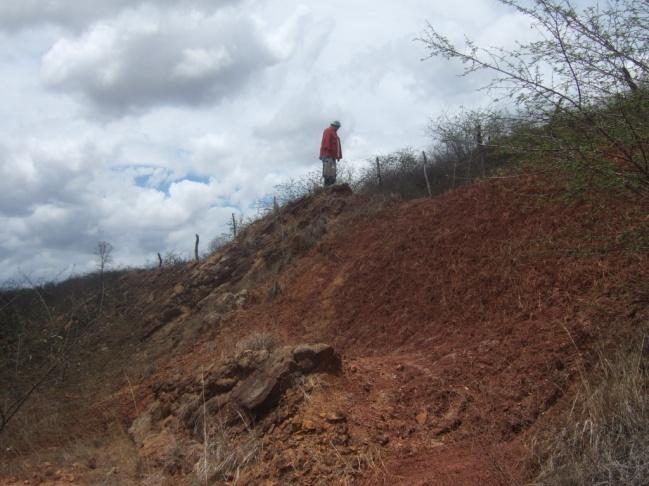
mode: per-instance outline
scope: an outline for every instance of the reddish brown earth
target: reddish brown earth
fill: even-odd
[[[580,364],[589,363],[588,352],[595,335],[612,335],[627,327],[629,296],[647,274],[647,254],[625,248],[622,236],[643,223],[628,205],[613,200],[564,204],[539,176],[524,176],[486,182],[431,200],[420,200],[397,205],[378,219],[326,241],[287,271],[279,282],[286,290],[283,297],[239,313],[230,325],[245,330],[261,322],[288,341],[326,341],[343,353],[350,368],[357,370],[341,388],[350,394],[346,408],[367,430],[385,433],[393,438],[385,455],[386,468],[396,482],[430,484],[515,484],[522,481],[522,463],[527,454],[521,440],[541,416],[572,388]]]
[[[227,250],[170,278],[154,272],[127,276],[122,283],[134,300],[123,311],[139,321],[133,367],[143,370],[157,354],[155,366],[100,403],[127,427],[160,397],[153,390],[164,380],[180,402],[186,384],[234,353],[235,343],[255,332],[270,332],[284,344],[327,342],[343,357],[343,368],[339,374],[324,374],[306,388],[288,388],[274,411],[250,423],[265,446],[257,461],[242,469],[239,484],[359,484],[478,485],[525,484],[533,473],[529,445],[533,437],[558,418],[574,396],[580,374],[589,371],[595,347],[612,346],[647,315],[649,236],[648,207],[621,194],[591,193],[585,198],[570,196],[557,181],[536,173],[488,180],[432,199],[383,203],[382,210],[371,210],[377,203],[343,192],[326,192],[287,207],[282,215],[270,216],[248,229],[236,251]],[[171,470],[160,464],[122,474],[120,483],[179,484],[195,481],[192,469],[196,457],[182,456]],[[191,438],[191,433],[179,426],[173,405],[154,427],[167,441]],[[242,427],[234,434],[241,442],[247,433]],[[95,482],[79,472],[76,481]],[[321,228],[305,233],[316,220]],[[64,471],[71,471],[71,464],[59,464]],[[132,450],[142,458],[143,446]]]

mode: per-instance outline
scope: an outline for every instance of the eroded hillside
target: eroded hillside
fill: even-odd
[[[381,484],[490,485],[523,483],[531,473],[529,440],[569,407],[580,377],[593,361],[593,344],[613,343],[647,318],[649,230],[647,207],[624,195],[594,192],[577,197],[566,192],[558,180],[536,172],[489,179],[435,198],[403,202],[389,198],[371,199],[355,195],[342,186],[297,200],[248,227],[234,242],[199,264],[126,273],[110,289],[116,320],[105,322],[105,330],[83,344],[89,371],[98,352],[108,364],[101,375],[77,372],[73,397],[66,382],[42,391],[50,407],[63,400],[79,403],[65,415],[80,427],[42,443],[35,432],[31,443],[2,443],[7,457],[4,482],[143,484]],[[37,408],[26,408],[19,424],[38,426]]]

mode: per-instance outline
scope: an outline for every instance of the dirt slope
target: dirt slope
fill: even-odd
[[[640,292],[647,271],[646,250],[638,251],[638,242],[647,232],[646,209],[637,211],[623,201],[593,197],[590,202],[562,201],[559,188],[540,176],[524,176],[489,181],[431,200],[421,200],[400,204],[374,220],[324,242],[284,274],[280,281],[285,291],[283,297],[236,314],[229,329],[249,329],[262,323],[289,341],[325,341],[342,352],[352,373],[342,389],[348,394],[346,407],[367,434],[380,433],[397,438],[385,450],[386,470],[405,483],[426,479],[432,484],[500,484],[504,481],[519,483],[524,472],[518,463],[526,456],[520,441],[539,418],[572,388],[579,366],[588,366],[590,345],[596,335],[610,336],[624,331],[633,312],[631,295]]]
[[[146,417],[151,444],[178,444],[173,453],[147,463],[145,439],[132,448],[148,466],[123,474],[116,482],[192,484],[205,436],[183,425],[181,402],[200,399],[199,377],[216,370],[224,357],[233,356],[236,343],[254,332],[270,332],[284,345],[327,342],[342,356],[342,371],[289,385],[274,411],[232,429],[229,446],[236,449],[253,434],[262,453],[231,476],[213,476],[213,481],[238,479],[239,484],[371,484],[490,485],[523,483],[530,474],[528,440],[571,401],[579,374],[592,363],[593,342],[612,343],[646,316],[649,232],[646,207],[619,195],[590,193],[587,198],[567,197],[559,182],[538,174],[521,174],[472,185],[433,199],[387,203],[384,209],[373,211],[374,203],[344,191],[325,192],[294,204],[250,227],[236,245],[169,279],[156,272],[125,276],[122,291],[139,296],[122,310],[138,321],[133,336],[139,342],[131,366],[148,371],[101,403],[116,411],[126,427]],[[77,472],[77,481],[95,482],[82,472]],[[166,383],[167,395],[160,396],[160,383]]]

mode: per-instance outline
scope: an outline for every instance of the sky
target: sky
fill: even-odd
[[[113,268],[139,267],[157,262],[156,253],[192,256],[195,232],[200,235],[202,252],[210,240],[226,231],[231,214],[246,217],[254,216],[260,201],[273,195],[278,184],[319,169],[318,152],[322,131],[334,119],[340,120],[344,161],[355,168],[378,155],[409,147],[420,151],[432,143],[426,128],[430,119],[463,106],[474,108],[485,102],[485,93],[477,90],[484,80],[458,77],[462,67],[442,59],[427,59],[424,45],[418,41],[428,23],[458,42],[466,35],[485,45],[509,45],[529,33],[529,21],[494,0],[435,1],[425,0],[329,0],[325,2],[282,0],[2,0],[0,8],[0,281],[61,279],[97,269],[94,252],[99,241],[109,241],[113,247]]]

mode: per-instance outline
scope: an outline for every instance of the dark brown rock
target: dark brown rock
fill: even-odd
[[[295,347],[293,351],[293,358],[300,370],[305,373],[318,372],[339,372],[341,368],[341,358],[332,347],[326,344],[318,343],[320,344],[304,344]]]
[[[233,398],[236,403],[244,409],[256,415],[263,414],[275,405],[280,398],[282,390],[289,375],[297,370],[297,365],[288,353],[280,353],[279,356],[272,359],[272,363],[268,363],[268,366],[257,370],[247,379],[239,384],[233,393]]]

